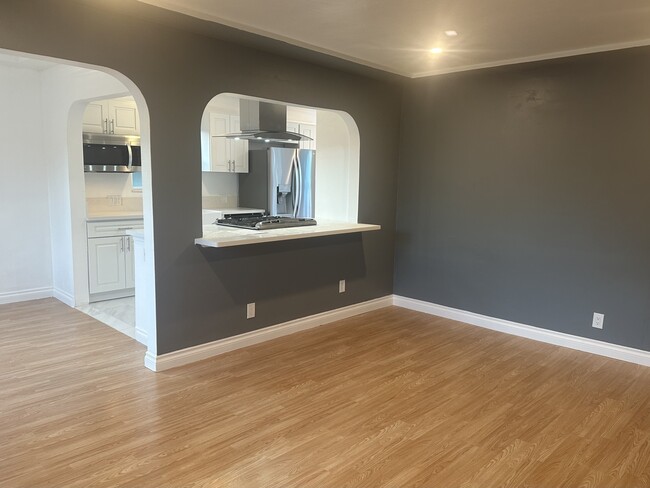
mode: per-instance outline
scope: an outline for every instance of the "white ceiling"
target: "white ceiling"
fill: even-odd
[[[449,72],[650,44],[650,2],[645,0],[321,0],[139,0],[147,3],[266,36],[391,72],[411,77],[418,77]],[[454,29],[460,34],[455,38],[445,37],[444,31]],[[434,47],[442,47],[444,52],[435,56],[428,51]]]

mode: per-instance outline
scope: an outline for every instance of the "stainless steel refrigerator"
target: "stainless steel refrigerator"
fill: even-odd
[[[288,216],[302,218],[314,218],[315,190],[315,150],[272,147],[270,148],[249,151],[249,172],[239,174],[239,207],[264,208],[270,215],[279,216]]]

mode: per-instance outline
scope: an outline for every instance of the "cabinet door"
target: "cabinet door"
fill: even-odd
[[[106,133],[109,115],[108,112],[108,103],[105,101],[98,101],[94,102],[90,102],[86,107],[83,118],[83,132],[102,133]]]
[[[316,125],[312,124],[299,124],[299,133],[303,135],[307,136],[313,139],[312,141],[303,141],[299,144],[301,149],[316,149]]]
[[[88,239],[89,283],[89,289],[90,293],[98,293],[124,289],[126,284],[125,279],[125,254],[123,237],[112,237],[92,238]]]
[[[129,236],[124,236],[125,252],[125,288],[135,288],[135,254],[133,237]]]
[[[235,172],[240,173],[248,173],[248,152],[249,142],[246,140],[227,140],[230,144],[230,157],[233,162],[233,164],[230,169]],[[240,132],[240,116],[230,116],[229,120],[230,124],[230,132]]]
[[[212,113],[210,115],[210,149],[211,171],[216,172],[230,172],[231,149],[230,144],[230,140],[223,137],[216,137],[229,133],[229,119],[227,115]]]
[[[115,134],[130,135],[140,135],[140,130],[139,115],[137,110],[137,106],[135,102],[127,100],[112,100],[109,104],[109,112],[110,132]]]

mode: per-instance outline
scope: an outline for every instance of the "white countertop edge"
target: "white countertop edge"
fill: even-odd
[[[329,223],[313,226],[296,228],[296,227],[281,229],[273,229],[258,231],[240,229],[241,232],[248,233],[251,235],[235,234],[227,231],[221,236],[206,236],[195,239],[195,244],[204,247],[222,248],[262,243],[309,238],[324,236],[354,233],[361,232],[376,231],[381,229],[381,225],[359,223],[355,224],[351,223],[339,223],[333,224]],[[217,234],[220,230],[215,230],[210,234]],[[290,233],[284,233],[281,231],[290,231]]]
[[[125,231],[125,234],[131,236],[135,239],[145,240],[144,239],[144,229],[131,229]]]

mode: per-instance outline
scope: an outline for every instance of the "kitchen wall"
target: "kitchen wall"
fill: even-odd
[[[322,110],[317,110],[316,115],[317,134],[316,145],[316,185],[315,200],[316,218],[352,222],[357,223],[359,176],[359,134],[357,126],[349,115]]]
[[[400,116],[400,83],[393,77],[322,55],[290,48],[293,58],[260,50],[262,43],[277,51],[286,51],[286,45],[125,0],[106,3],[73,0],[24,2],[13,0],[0,3],[0,47],[54,56],[111,68],[124,74],[138,86],[147,101],[151,131],[151,170],[157,315],[157,350],[160,354],[390,294],[392,290],[397,157]],[[201,184],[200,123],[205,106],[214,96],[225,91],[348,112],[356,120],[361,136],[359,221],[382,224],[382,231],[365,234],[312,239],[223,250],[198,249],[193,242],[201,233]],[[257,318],[245,320],[246,302],[257,301]],[[338,279],[348,279],[347,293],[338,294]]]
[[[85,186],[86,212],[87,216],[109,212],[117,213],[121,212],[134,213],[142,213],[143,209],[142,189],[133,189],[132,174],[110,173],[84,173]]]
[[[43,128],[41,122],[40,72],[35,69],[7,66],[0,63],[0,105],[2,112],[0,119],[0,212],[0,227],[2,234],[0,241],[0,303],[51,296],[52,268],[50,246],[50,232],[47,169],[42,143]]]
[[[405,88],[402,118],[395,283],[396,294],[503,319],[650,351],[650,190],[650,48],[633,49],[414,80]],[[593,312],[605,313],[604,331],[591,328]]]
[[[86,198],[105,198],[110,195],[117,195],[126,198],[141,198],[141,191],[134,190],[132,185],[131,174],[109,173],[104,174],[98,173],[84,173]]]

